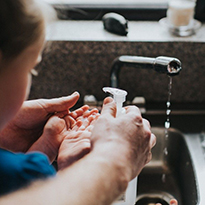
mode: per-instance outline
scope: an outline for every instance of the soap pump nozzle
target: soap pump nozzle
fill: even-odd
[[[123,102],[127,101],[126,100],[127,91],[126,93],[126,91],[121,89],[109,87],[104,87],[103,90],[104,92],[108,92],[108,93],[112,94],[113,97],[115,102],[116,102],[117,108],[117,112],[116,116],[119,116],[122,112],[123,114]]]

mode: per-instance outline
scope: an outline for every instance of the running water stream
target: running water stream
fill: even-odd
[[[168,135],[168,130],[170,127],[170,122],[171,106],[171,98],[172,82],[172,78],[173,77],[169,76],[168,92],[168,99],[166,105],[166,119],[164,127],[165,125],[165,142],[164,155],[166,156],[168,155],[167,142],[169,136]],[[166,176],[164,172],[162,175],[162,182],[166,183],[165,182],[166,180]]]
[[[173,77],[169,76],[169,80],[168,91],[168,99],[166,105],[167,107],[166,112],[167,118],[165,124],[165,133],[166,131],[165,135],[166,133],[165,137],[168,137],[168,133],[167,132],[170,127],[170,117],[169,119],[171,111],[171,106],[170,108],[171,104],[171,97],[172,83],[172,78]]]

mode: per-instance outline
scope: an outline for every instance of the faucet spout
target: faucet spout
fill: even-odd
[[[160,56],[156,58],[147,57],[135,56],[128,56],[124,55],[126,56],[121,56],[115,59],[113,62],[111,70],[111,87],[116,87],[117,89],[119,82],[119,73],[122,66],[126,66],[139,68],[148,69],[153,69],[158,72],[161,73],[165,73],[170,76],[178,75],[182,68],[181,67],[181,61],[176,58],[170,57]]]

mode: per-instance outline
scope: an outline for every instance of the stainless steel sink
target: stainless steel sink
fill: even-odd
[[[163,205],[168,205],[170,198],[176,198],[180,205],[195,205],[199,204],[200,200],[200,194],[198,184],[198,174],[197,176],[198,169],[193,162],[190,150],[191,149],[188,145],[186,136],[180,132],[174,129],[169,129],[168,133],[168,137],[166,137],[164,128],[153,128],[152,131],[156,135],[157,139],[157,143],[152,152],[153,153],[153,157],[150,163],[146,165],[140,174],[138,178],[137,193],[137,200],[136,205],[152,205],[159,202]]]

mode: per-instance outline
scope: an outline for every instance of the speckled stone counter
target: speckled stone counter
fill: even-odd
[[[132,22],[128,37],[119,37],[104,31],[102,27],[101,22],[93,23],[94,31],[86,30],[84,21],[81,27],[78,23],[73,29],[69,23],[66,31],[65,21],[60,25],[55,25],[55,31],[52,36],[49,32],[47,48],[43,55],[43,60],[38,67],[41,69],[38,77],[34,77],[30,95],[30,99],[39,98],[48,98],[68,95],[77,90],[81,95],[80,101],[83,100],[84,95],[91,94],[95,95],[97,100],[101,100],[106,96],[102,91],[102,87],[110,85],[110,72],[112,61],[117,57],[121,55],[132,55],[152,57],[162,56],[168,56],[175,57],[181,60],[183,68],[179,76],[173,77],[173,81],[172,94],[171,98],[172,102],[187,103],[205,103],[205,32],[199,31],[196,35],[186,38],[173,37],[156,23],[150,23],[153,28],[148,35],[148,25],[145,26],[144,31],[139,31],[137,36],[134,35],[139,25],[143,25],[141,22],[136,25]],[[124,89],[128,91],[128,99],[131,100],[136,96],[144,96],[147,102],[165,102],[167,99],[168,85],[169,79],[166,75],[158,73],[152,70],[146,70],[127,67],[122,67],[120,74],[120,88]],[[143,32],[148,37],[144,37]],[[62,32],[62,37],[59,33]]]

